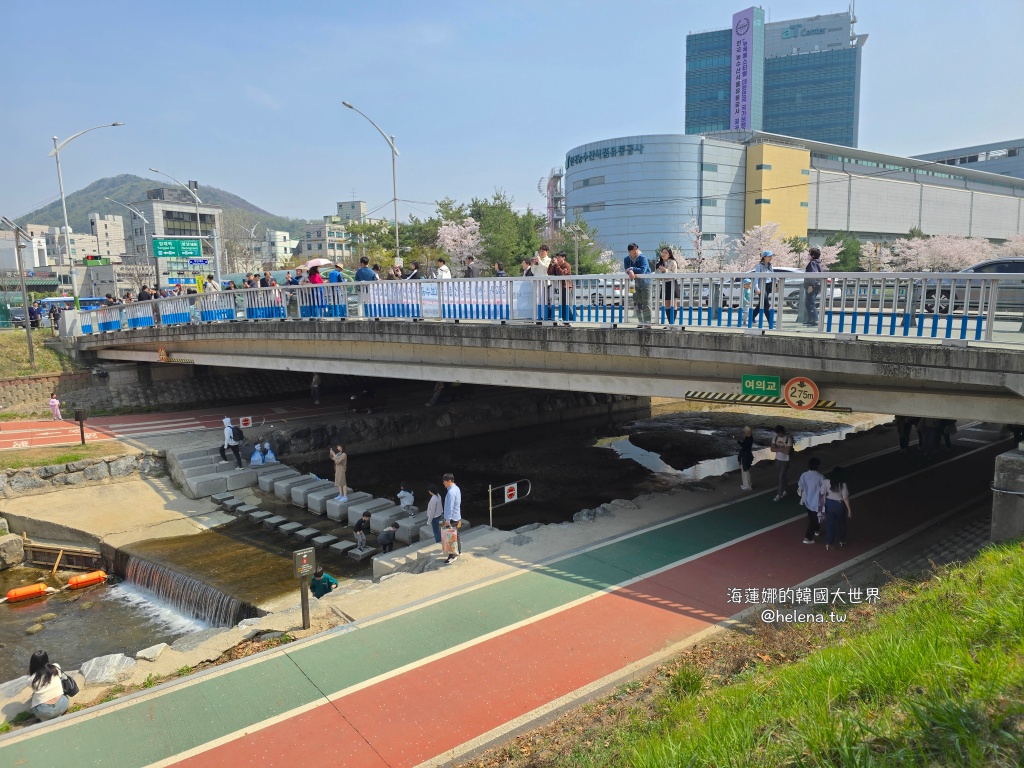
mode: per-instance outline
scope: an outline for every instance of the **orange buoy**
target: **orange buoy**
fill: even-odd
[[[12,589],[7,593],[7,602],[15,602],[27,600],[45,595],[47,591],[47,586],[43,582]]]
[[[104,582],[108,575],[103,571],[95,571],[89,573],[77,575],[70,578],[67,585],[71,589],[76,589]]]

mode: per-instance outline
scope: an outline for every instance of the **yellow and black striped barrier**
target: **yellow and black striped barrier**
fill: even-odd
[[[691,391],[687,391],[684,398],[688,401],[735,405],[749,405],[753,406],[789,408],[788,404],[781,398],[759,395],[749,395],[730,393]],[[819,399],[815,406],[810,410],[851,413],[851,409],[838,406],[836,401]]]

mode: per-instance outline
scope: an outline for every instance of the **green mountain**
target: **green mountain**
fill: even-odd
[[[67,195],[68,219],[73,231],[86,233],[90,231],[88,216],[92,213],[124,215],[128,213],[121,207],[106,201],[106,197],[129,204],[146,199],[147,190],[171,185],[171,183],[153,180],[129,174],[123,174],[98,180],[84,188]],[[256,234],[261,233],[263,224],[271,229],[286,230],[297,236],[300,232],[304,233],[306,220],[276,216],[234,194],[214,187],[200,185],[199,196],[205,204],[221,206],[232,220],[251,228],[257,221],[261,225]],[[63,216],[59,199],[20,218],[17,223],[56,226],[63,226]]]

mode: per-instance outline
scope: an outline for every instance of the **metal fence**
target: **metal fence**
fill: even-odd
[[[1024,339],[1024,280],[995,275],[914,273],[769,273],[652,274],[629,278],[624,275],[591,275],[575,277],[497,278],[368,282],[260,288],[206,293],[101,308],[80,313],[81,333],[90,334],[166,325],[297,319],[514,322],[564,325],[798,332],[867,336],[1018,343]]]

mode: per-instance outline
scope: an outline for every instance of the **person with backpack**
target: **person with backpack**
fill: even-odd
[[[240,448],[244,435],[240,427],[232,426],[230,417],[223,418],[224,431],[224,442],[219,451],[222,460],[227,461],[226,449],[230,449],[237,463],[239,469],[243,469],[243,465],[240,453]]]

